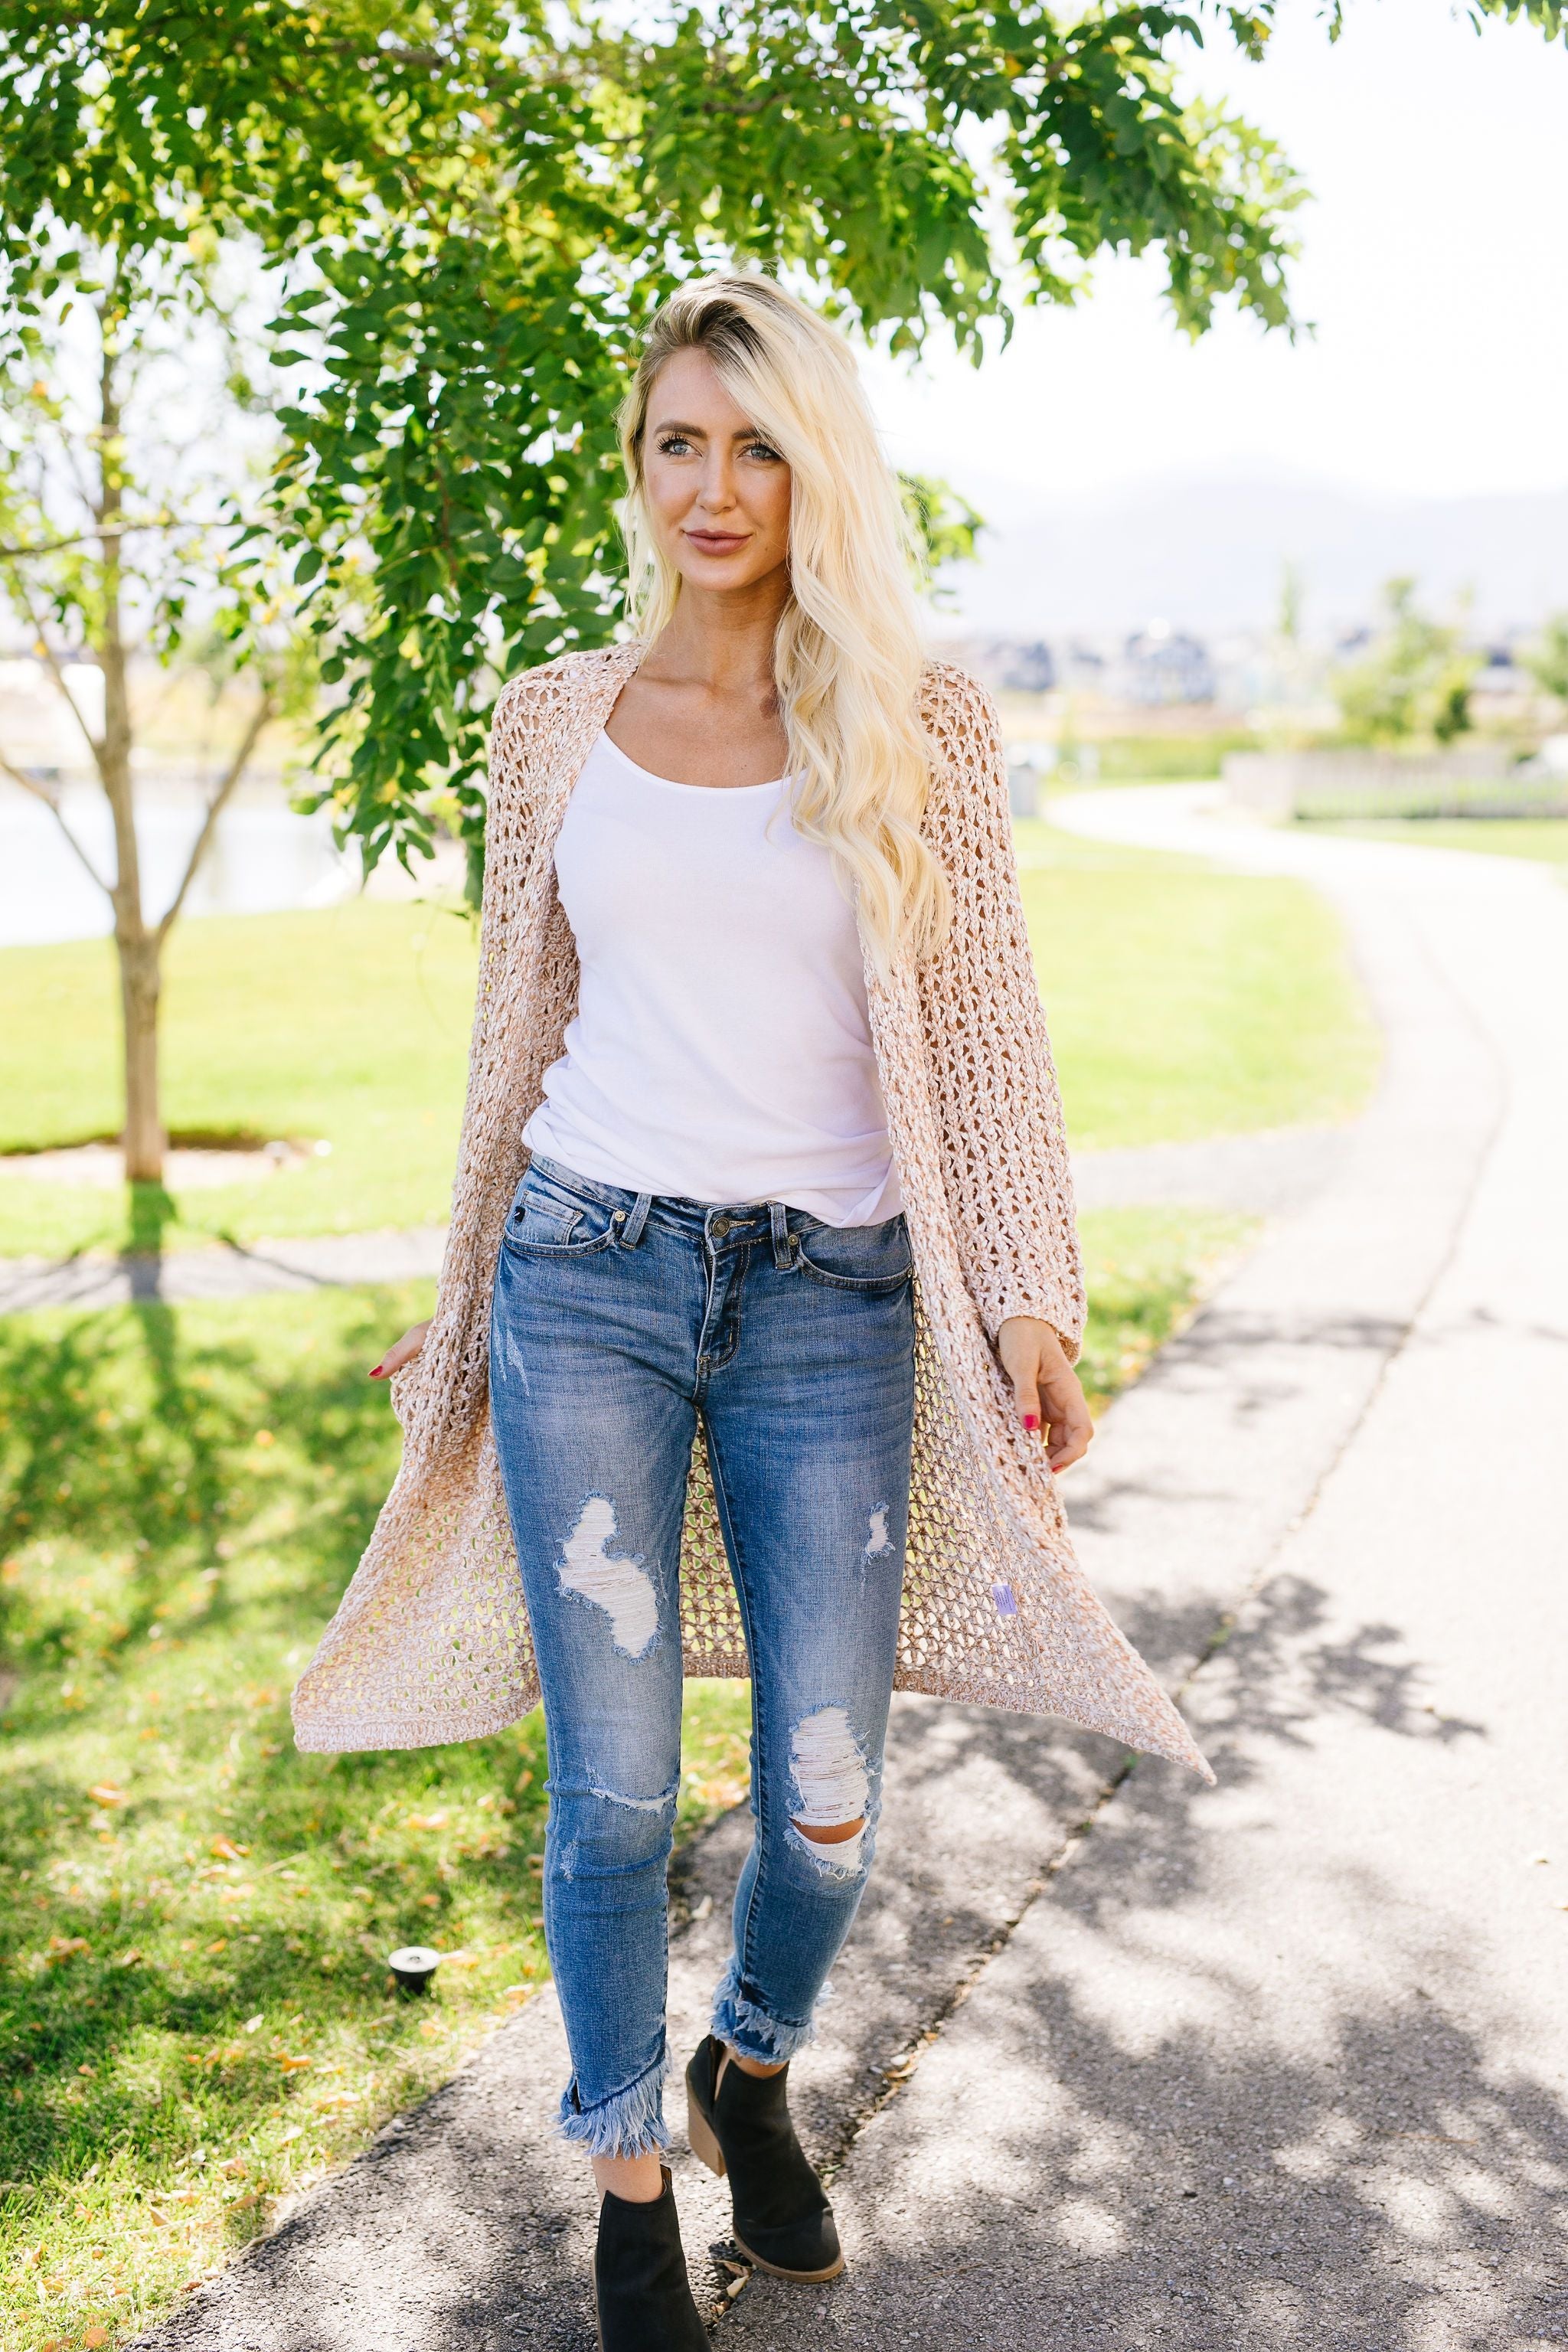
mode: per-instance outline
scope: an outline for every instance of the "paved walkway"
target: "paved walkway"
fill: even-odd
[[[86,1253],[63,1260],[32,1257],[0,1259],[0,1315],[51,1307],[105,1307],[136,1302],[170,1303],[432,1277],[439,1272],[447,1229],[431,1227],[188,1248],[163,1255],[117,1257]]]
[[[1182,789],[1087,795],[1067,813],[1074,825],[1314,877],[1344,904],[1390,1044],[1384,1085],[1313,1198],[1265,1242],[1111,1414],[1069,1497],[1090,1572],[1184,1702],[1216,1766],[1218,1789],[1053,1726],[910,1698],[896,1706],[880,1865],[814,2047],[797,2063],[797,2103],[810,2143],[832,2164],[852,2267],[823,2291],[755,2279],[726,2305],[704,2251],[725,2229],[723,2189],[683,2157],[678,2180],[692,2268],[738,2347],[1047,2347],[1058,2352],[1544,2351],[1568,2336],[1568,1716],[1562,1700],[1568,1624],[1560,1459],[1568,1393],[1567,895],[1523,864],[1260,835],[1203,814],[1203,795]],[[592,2345],[584,2281],[593,2216],[584,2180],[544,2135],[564,2061],[553,1997],[543,1993],[462,2072],[158,2333],[162,2352],[447,2352]],[[700,2032],[744,1824],[731,1816],[687,1858],[671,1979],[677,2050]]]
[[[1568,895],[1523,865],[1298,841],[1203,818],[1198,796],[1123,793],[1068,813],[1082,828],[1316,877],[1344,904],[1391,1036],[1387,1084],[1329,1192],[1262,1249],[1117,1413],[1076,1508],[1087,1559],[1173,1675],[1221,1779],[1212,1794],[1142,1766],[1101,1809],[894,2101],[858,2137],[838,2190],[857,2259],[834,2315],[845,2343],[1079,2348],[1542,2347],[1568,2332],[1568,1723],[1563,1666],[1568,1627],[1561,1458],[1568,1386]]]

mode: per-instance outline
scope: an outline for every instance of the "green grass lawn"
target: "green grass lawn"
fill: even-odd
[[[146,2324],[451,2067],[544,1978],[539,1908],[545,1759],[538,1716],[488,1741],[412,1753],[302,1757],[291,1746],[286,1696],[352,1570],[396,1465],[397,1433],[384,1391],[364,1377],[388,1337],[429,1307],[427,1286],[16,1318],[0,1324],[0,2281],[14,2352],[105,2344]],[[1117,1210],[1084,1221],[1093,1310],[1084,1373],[1099,1403],[1133,1377],[1247,1230],[1242,1220]],[[707,1682],[688,1689],[680,1833],[742,1797],[746,1784],[747,1686]],[[434,1999],[413,2001],[389,1989],[384,1954],[416,1939],[447,1952]]]
[[[1293,879],[1228,875],[1191,858],[1142,853],[1082,839],[1037,822],[1018,825],[1023,892],[1062,1082],[1069,1134],[1078,1149],[1179,1140],[1349,1117],[1363,1103],[1377,1066],[1377,1036],[1357,991],[1337,915],[1313,890]]]
[[[0,1593],[10,1695],[0,1747],[5,1786],[0,1815],[0,2266],[13,2347],[92,2341],[89,2329],[132,2330],[268,2221],[279,2201],[342,2158],[538,1985],[546,1970],[538,1914],[545,1757],[537,1715],[500,1738],[429,1751],[321,1759],[293,1750],[286,1696],[357,1556],[396,1464],[397,1434],[384,1394],[364,1378],[386,1338],[429,1307],[427,1286],[196,1307],[16,1318],[0,1328]],[[689,1693],[682,1831],[744,1792],[746,1759],[742,1687],[699,1683]],[[412,2001],[390,1990],[384,1954],[411,1940],[447,1950],[435,2000]]]
[[[1461,849],[1540,861],[1561,867],[1568,867],[1568,818],[1489,819],[1409,819],[1347,820],[1311,825],[1310,829],[1353,837],[1396,842],[1409,845]]]
[[[222,1234],[241,1241],[444,1222],[464,1087],[475,956],[472,934],[462,919],[425,907],[354,901],[321,912],[189,921],[175,931],[169,960],[164,1052],[167,1118],[172,1129],[327,1141],[331,1154],[267,1179],[140,1202],[132,1230],[175,1244]],[[1335,916],[1302,884],[1214,873],[1197,861],[1082,843],[1039,822],[1019,825],[1025,894],[1075,1143],[1081,1147],[1181,1139],[1346,1116],[1363,1100],[1374,1063],[1374,1041],[1353,989]],[[113,962],[107,942],[0,950],[0,1152],[111,1133],[118,1122]],[[58,1253],[124,1243],[123,1195],[27,1181],[16,1161],[0,1177],[0,1253]]]
[[[1179,735],[1110,738],[1099,740],[1093,747],[1099,754],[1097,781],[1108,784],[1123,782],[1205,781],[1218,778],[1224,758],[1230,752],[1259,749],[1258,737],[1246,729]]]
[[[476,962],[475,937],[466,919],[425,906],[354,900],[321,911],[194,920],[176,929],[169,950],[164,1022],[165,1118],[172,1129],[326,1140],[331,1155],[258,1181],[184,1193],[163,1236],[168,1244],[227,1234],[241,1241],[445,1222],[464,1091]],[[113,1133],[120,1113],[113,956],[108,941],[0,950],[0,1151]],[[9,1171],[0,1176],[0,1251],[46,1253],[120,1243],[126,1226],[122,1195],[29,1182]]]

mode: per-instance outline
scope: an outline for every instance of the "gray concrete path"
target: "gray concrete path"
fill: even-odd
[[[1345,904],[1393,1033],[1389,1083],[1330,1194],[1261,1252],[1114,1416],[1079,1517],[1093,1570],[1180,1633],[1164,1656],[1172,1672],[1207,1613],[1221,1632],[1185,1684],[1185,1703],[1220,1775],[1212,1793],[1142,1765],[1099,1812],[899,2095],[858,2137],[837,2191],[854,2255],[828,2341],[934,2347],[1544,2347],[1568,2336],[1568,1588],[1560,1463],[1568,1412],[1568,899],[1545,875],[1477,858],[1362,856],[1205,819],[1177,795],[1125,795],[1069,813],[1084,827],[1317,877]]]
[[[1072,1166],[1078,1205],[1084,1210],[1165,1204],[1209,1207],[1267,1216],[1287,1214],[1305,1205],[1334,1177],[1349,1141],[1349,1129],[1344,1127],[1305,1126],[1183,1142],[1073,1152]]]
[[[173,1303],[353,1285],[393,1283],[438,1275],[446,1239],[445,1226],[184,1248],[159,1255],[114,1256],[86,1252],[64,1260],[33,1256],[0,1260],[0,1315],[53,1307],[100,1308],[138,1302]]]
[[[1345,905],[1390,1045],[1384,1087],[1308,1205],[1283,1220],[1109,1419],[1068,1497],[1090,1571],[1202,1727],[1219,1788],[1050,1725],[908,1698],[896,1708],[879,1873],[796,2085],[805,2134],[832,2168],[852,2267],[824,2291],[754,2279],[731,2302],[706,2252],[725,2231],[724,2191],[683,2155],[677,2176],[693,2272],[737,2345],[1272,2352],[1342,2345],[1425,2352],[1555,2345],[1568,2333],[1568,1918],[1561,1435],[1568,1397],[1567,898],[1532,868],[1351,843],[1295,843],[1214,820],[1182,790],[1086,796],[1071,821],[1249,864],[1310,871]],[[149,2340],[172,2352],[433,2352],[593,2344],[584,2285],[593,2200],[546,2126],[565,2063],[553,1997],[543,1993],[458,2075]],[[700,2033],[745,1825],[731,1816],[687,1858],[671,1972],[676,2050]]]

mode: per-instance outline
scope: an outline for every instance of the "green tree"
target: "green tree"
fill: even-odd
[[[1292,656],[1298,654],[1301,644],[1304,584],[1300,565],[1292,561],[1286,561],[1281,567],[1277,635]]]
[[[270,719],[301,707],[307,689],[309,641],[285,625],[280,595],[267,593],[256,567],[237,572],[216,507],[234,491],[252,392],[238,372],[239,337],[207,247],[178,254],[62,242],[52,272],[0,351],[0,605],[54,684],[84,761],[108,801],[113,853],[104,870],[65,814],[59,772],[24,766],[0,740],[0,771],[48,807],[75,856],[109,899],[121,989],[126,1174],[133,1183],[161,1181],[164,1144],[157,1065],[163,950],[216,828]],[[147,905],[136,782],[139,668],[149,655],[166,667],[203,669],[216,690],[242,668],[251,683],[237,738],[224,758],[174,891],[160,908]],[[96,672],[100,694],[84,698],[80,681]]]
[[[1568,704],[1568,612],[1561,612],[1548,617],[1538,638],[1521,655],[1522,665],[1545,692]]]
[[[447,82],[430,40],[441,20],[403,8],[332,7],[330,23],[300,19],[289,5],[172,6],[100,0],[69,18],[41,5],[13,6],[0,21],[0,598],[59,687],[112,815],[113,861],[101,872],[69,824],[55,781],[0,754],[12,779],[47,803],[78,856],[110,897],[121,978],[127,1173],[133,1183],[161,1181],[164,1139],[157,1063],[162,954],[216,825],[268,720],[311,701],[315,638],[293,624],[297,594],[270,542],[246,534],[248,460],[271,461],[278,433],[260,430],[277,402],[265,361],[279,272],[376,209],[392,218],[440,147],[449,153],[471,87]],[[200,666],[216,683],[243,670],[255,688],[238,741],[216,779],[184,875],[163,908],[145,903],[134,765],[136,657],[151,653],[171,667]],[[65,674],[81,656],[100,673],[101,714],[69,695]],[[340,203],[336,178],[346,168],[353,194]]]
[[[978,538],[984,526],[981,514],[947,483],[935,477],[906,473],[899,476],[905,506],[921,564],[921,585],[936,604],[946,602],[949,592],[939,575],[952,563],[976,560]]]
[[[1385,586],[1386,625],[1368,655],[1341,672],[1334,686],[1345,731],[1352,740],[1373,743],[1422,740],[1447,743],[1470,728],[1469,694],[1481,657],[1466,648],[1459,629],[1435,622],[1417,608],[1415,580],[1397,577]]]
[[[563,645],[600,640],[617,619],[613,412],[637,332],[652,304],[690,270],[735,258],[792,273],[852,322],[911,351],[939,320],[976,353],[986,320],[1005,320],[997,205],[1027,299],[1073,299],[1091,257],[1107,246],[1162,252],[1176,319],[1197,333],[1226,298],[1285,328],[1289,216],[1303,193],[1272,143],[1224,110],[1182,100],[1176,69],[1197,23],[1152,5],[1058,17],[1043,10],[855,0],[804,10],[752,0],[668,12],[607,5],[329,0],[308,14],[277,0],[100,0],[68,18],[37,0],[15,0],[0,33],[0,253],[13,319],[27,316],[64,239],[125,255],[166,251],[195,231],[248,241],[279,293],[279,359],[299,368],[269,512],[250,546],[287,550],[321,647],[329,688],[321,766],[341,822],[371,856],[426,850],[442,818],[479,839],[485,716],[499,676]],[[1250,50],[1262,48],[1268,18],[1232,8],[1219,19]],[[976,167],[977,128],[994,162]]]
[[[323,664],[320,787],[368,859],[427,852],[443,821],[479,850],[486,717],[498,680],[519,664],[605,637],[619,618],[613,412],[641,322],[671,285],[693,270],[732,260],[786,272],[856,328],[911,352],[938,325],[977,356],[989,321],[1006,331],[1005,271],[1028,302],[1076,300],[1102,249],[1158,253],[1175,323],[1196,335],[1226,300],[1289,332],[1289,220],[1305,192],[1277,147],[1235,113],[1183,94],[1182,69],[1207,31],[1261,55],[1275,0],[1181,13],[1156,0],[1056,9],[1031,0],[977,9],[971,0],[716,0],[708,7],[604,0],[11,0],[0,21],[0,339],[16,360],[68,281],[195,285],[186,258],[218,248],[245,256],[273,306],[272,362],[293,373],[268,500],[228,551],[289,565]],[[1563,30],[1560,0],[1474,0],[1478,8]]]

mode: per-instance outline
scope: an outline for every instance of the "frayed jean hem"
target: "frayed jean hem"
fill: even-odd
[[[584,2146],[590,2157],[633,2158],[670,2146],[670,2136],[662,2113],[662,2090],[671,2064],[665,2054],[643,2076],[585,2110],[576,2104],[575,2081],[563,2093],[558,2116],[558,2133],[561,2138]]]
[[[766,2063],[785,2063],[797,2051],[816,2038],[813,2021],[793,2026],[775,2020],[742,1992],[737,1967],[732,1961],[715,1994],[710,2032],[715,2039],[727,2043],[743,2056]]]

